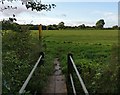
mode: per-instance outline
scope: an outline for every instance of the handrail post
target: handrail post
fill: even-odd
[[[67,74],[67,79],[68,88],[69,90],[69,86],[71,85],[70,73],[72,76],[72,64],[70,58],[70,56],[73,56],[70,52],[67,56],[67,69],[68,67]],[[70,90],[71,90],[71,89],[70,88]]]
[[[41,63],[38,65],[44,64],[44,53],[42,52],[40,52],[40,55],[42,55],[42,57],[39,63]]]
[[[44,53],[42,52],[40,52],[40,56],[41,54],[43,59],[44,57]]]
[[[73,56],[70,52],[68,55],[68,59],[67,57],[68,61],[67,59],[68,63],[67,61],[68,65],[68,76],[71,72],[72,75],[72,64],[70,59],[70,55],[73,59]]]
[[[70,52],[67,56],[67,60],[68,68],[68,80],[69,78],[70,72],[72,75],[72,64],[70,59],[70,55],[72,58],[73,56]]]

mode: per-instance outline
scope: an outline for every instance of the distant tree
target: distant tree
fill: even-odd
[[[58,29],[64,29],[64,22],[60,22],[58,25]]]
[[[85,24],[81,24],[83,25],[79,25],[78,28],[83,29],[85,29]]]
[[[53,30],[58,30],[58,26],[55,24],[53,24],[52,28],[53,26]]]
[[[104,20],[102,19],[100,19],[100,20],[96,22],[96,28],[99,29],[103,29],[103,28],[105,24]]]
[[[49,25],[47,26],[48,30],[53,30],[53,29],[52,25]]]
[[[113,29],[118,29],[118,25],[116,25],[111,28]]]

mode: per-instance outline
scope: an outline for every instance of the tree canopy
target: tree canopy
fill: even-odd
[[[102,29],[105,24],[104,19],[100,19],[100,20],[96,22],[96,28],[101,29]]]
[[[60,22],[58,25],[58,29],[63,29],[64,27],[64,22]]]
[[[51,11],[51,9],[56,7],[56,5],[54,4],[44,4],[40,1],[42,0],[37,1],[39,0],[20,0],[23,6],[24,5],[25,5],[27,9],[31,9],[33,12],[33,10],[40,11],[44,10],[49,11]],[[10,6],[7,6],[3,7],[2,9],[2,6],[0,10],[3,11],[7,9],[17,9],[17,7]],[[5,2],[6,1],[11,2],[16,1],[20,1],[18,0],[3,0],[1,1],[0,1],[4,6]]]

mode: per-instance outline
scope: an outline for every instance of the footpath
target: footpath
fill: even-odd
[[[55,58],[54,61],[54,72],[52,76],[50,76],[49,81],[48,87],[46,87],[46,88],[43,95],[67,95],[67,89],[65,79],[65,77],[62,73],[61,66],[60,68],[60,63],[58,58]]]

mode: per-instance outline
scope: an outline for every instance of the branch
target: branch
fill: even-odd
[[[34,0],[36,1],[32,0],[7,0],[8,2],[17,1],[21,1],[23,6],[25,3],[25,5],[27,9],[31,9],[33,12],[33,10],[40,11],[44,10],[47,11],[51,11],[51,9],[56,7],[56,5],[54,4],[43,4],[42,5],[41,0],[40,1]],[[7,9],[17,9],[17,7],[7,6],[8,7],[1,8],[0,12],[1,11],[3,11]],[[5,2],[4,1],[6,0],[1,0],[3,1],[0,1],[3,5]]]

